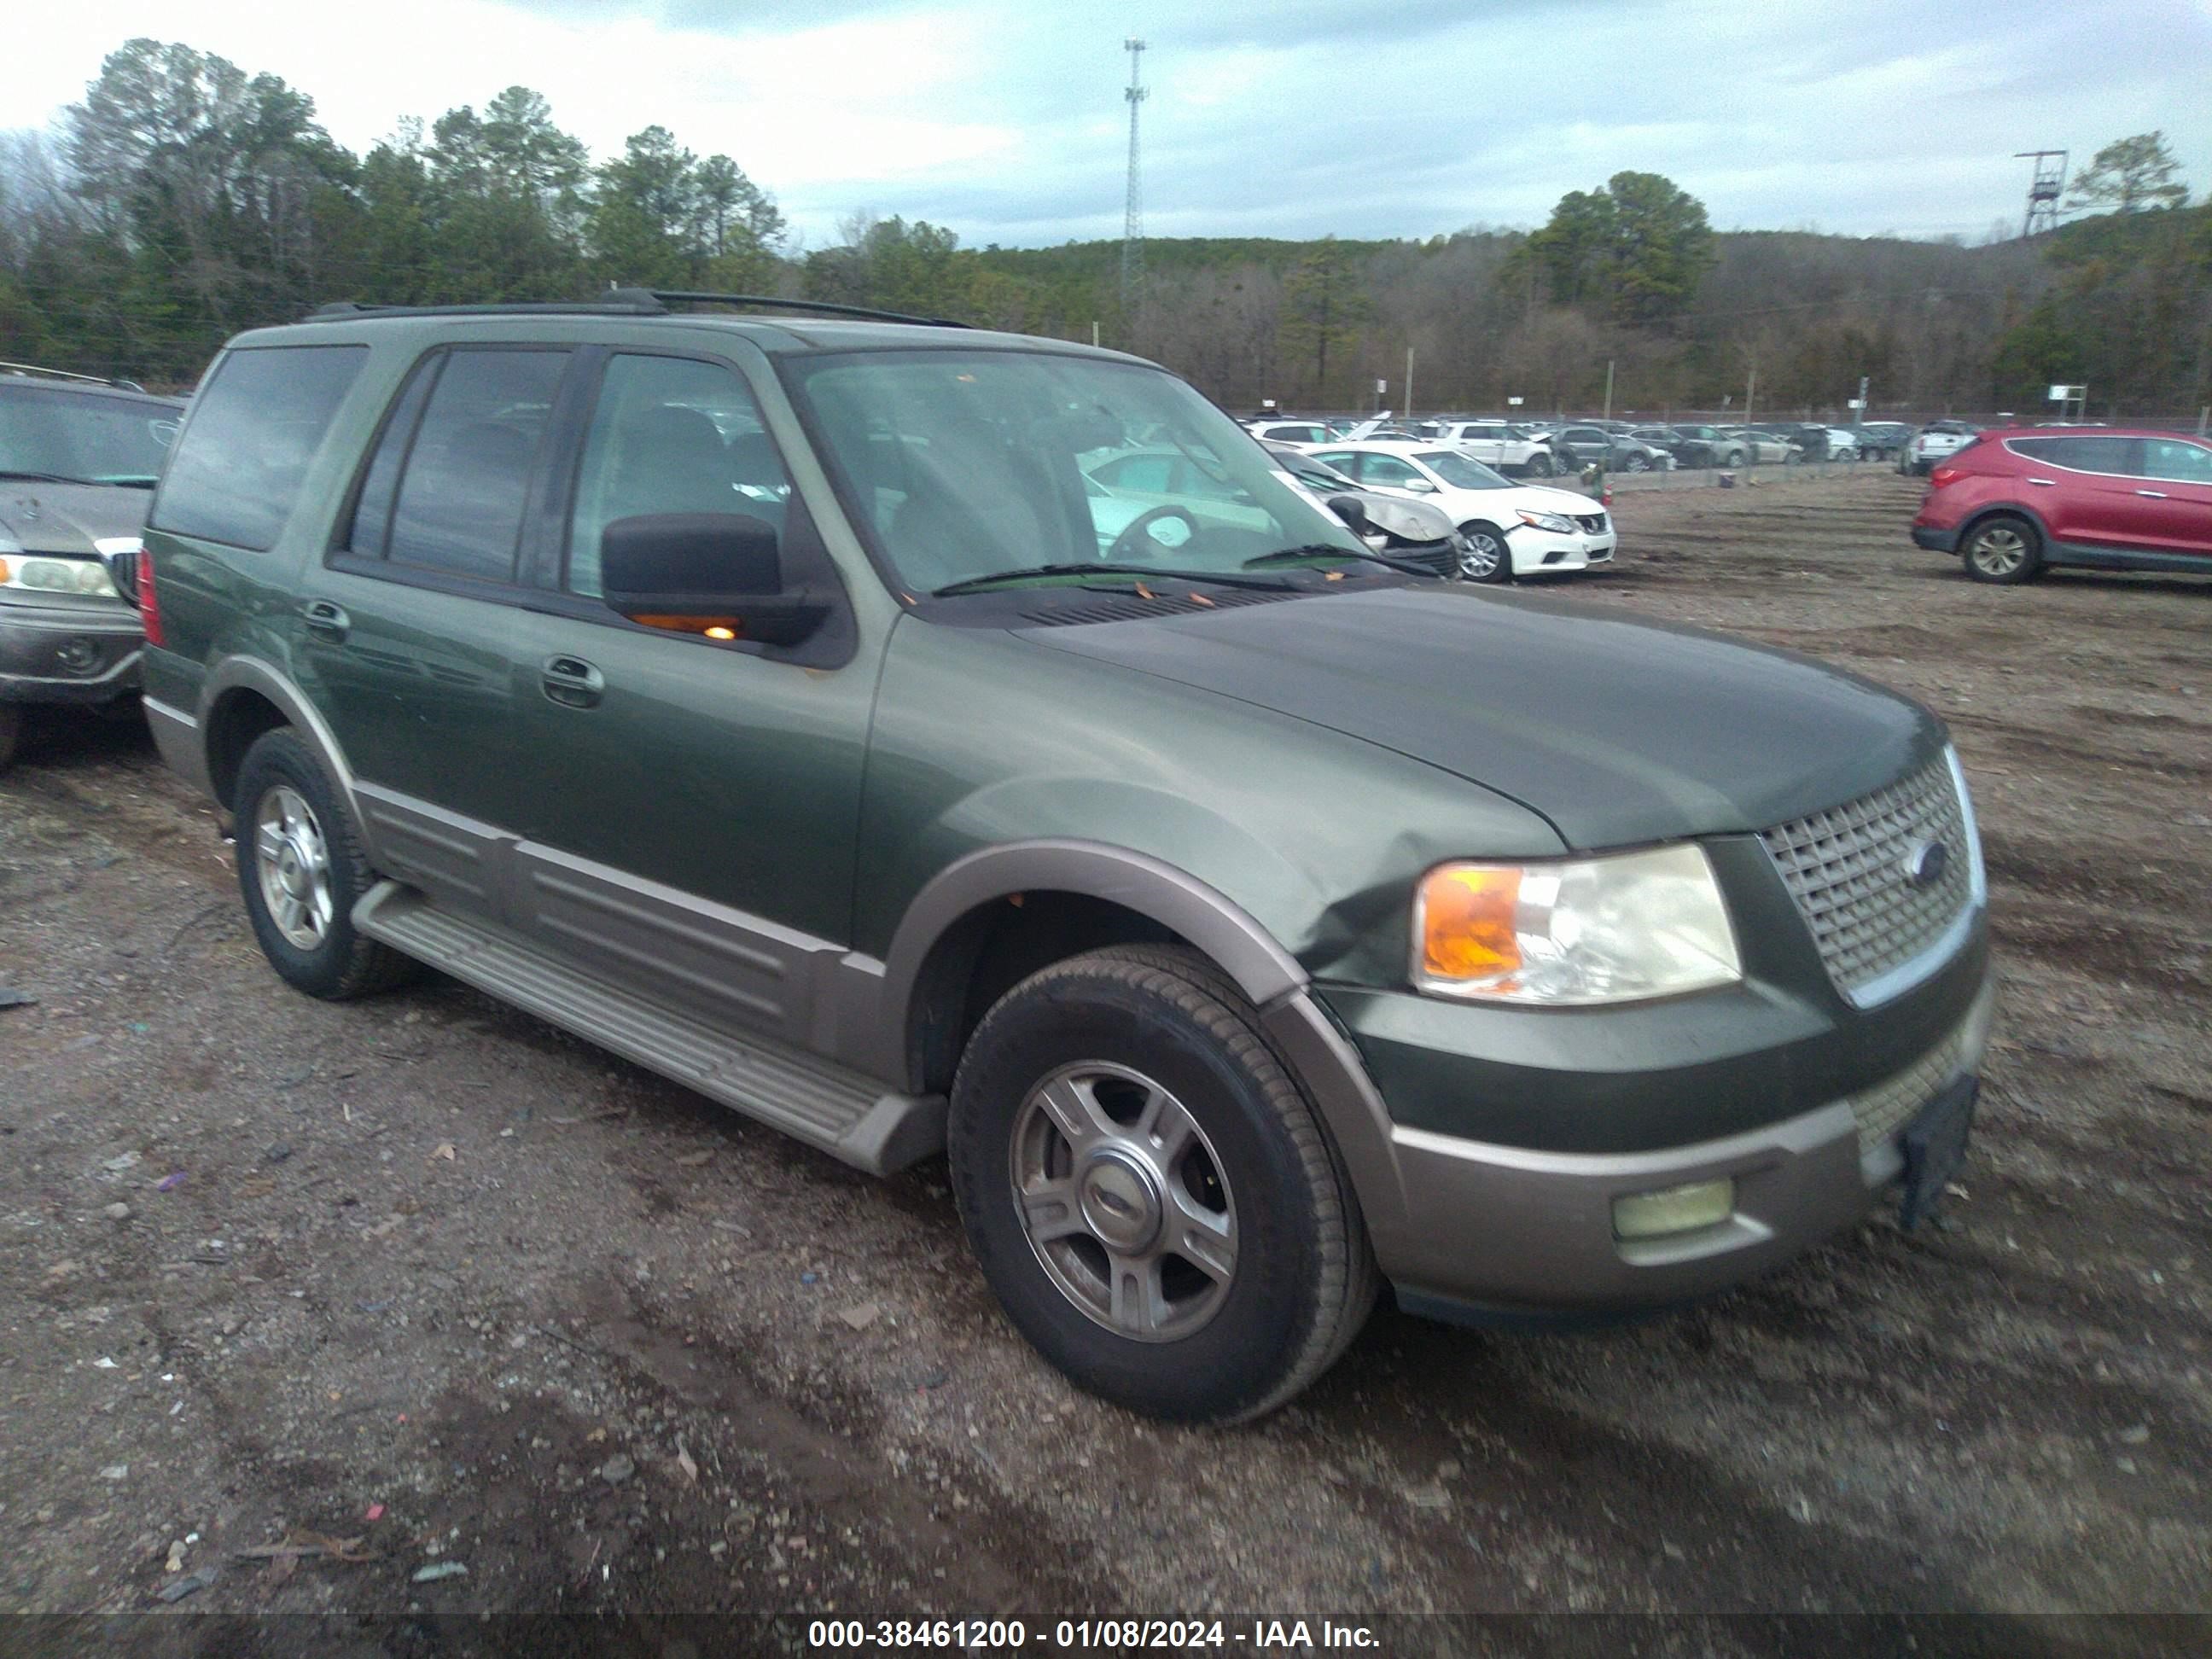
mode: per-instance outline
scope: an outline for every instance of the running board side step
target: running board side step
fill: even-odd
[[[352,923],[362,933],[872,1174],[889,1175],[944,1150],[947,1103],[943,1097],[888,1093],[874,1080],[769,1038],[736,1036],[607,985],[541,948],[491,923],[441,909],[419,891],[387,879],[379,884],[355,906]]]

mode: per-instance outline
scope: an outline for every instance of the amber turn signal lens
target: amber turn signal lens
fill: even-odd
[[[733,641],[737,636],[733,629],[721,625],[710,625],[703,630],[706,637],[719,641]]]
[[[1423,963],[1427,974],[1446,979],[1474,979],[1520,968],[1521,956],[1515,923],[1523,872],[1518,867],[1455,865],[1431,872],[1422,884]]]

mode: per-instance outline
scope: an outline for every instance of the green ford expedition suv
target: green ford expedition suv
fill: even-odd
[[[154,504],[139,579],[147,708],[166,759],[234,816],[243,902],[277,974],[316,996],[362,994],[423,962],[874,1172],[944,1153],[981,1270],[1021,1332],[1085,1389],[1165,1418],[1231,1421],[1285,1401],[1341,1352],[1387,1280],[1403,1308],[1451,1318],[1577,1318],[1688,1302],[1792,1259],[1898,1191],[1908,1222],[1931,1206],[1963,1153],[1990,1007],[1981,854],[1959,764],[1929,713],[1863,680],[1789,654],[1424,575],[1387,562],[1285,479],[1235,422],[1158,367],[1083,346],[894,320],[706,313],[625,290],[592,305],[441,312],[342,308],[235,339],[207,377]]]

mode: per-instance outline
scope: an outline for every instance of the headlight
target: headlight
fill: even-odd
[[[1413,981],[1422,991],[1463,999],[1556,1006],[1630,1001],[1672,995],[1736,982],[1743,976],[1732,928],[1707,856],[1699,846],[1684,844],[1608,857],[1521,865],[1454,863],[1430,871],[1417,891],[1413,920]]]
[[[1557,533],[1570,533],[1574,529],[1571,522],[1565,517],[1557,514],[1524,510],[1517,510],[1517,517],[1523,524]]]
[[[120,598],[104,566],[97,560],[13,552],[0,557],[0,588]]]

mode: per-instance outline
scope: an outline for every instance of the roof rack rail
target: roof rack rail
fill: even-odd
[[[952,319],[927,317],[875,308],[798,298],[700,291],[614,289],[610,294],[637,294],[648,292],[653,300],[665,303],[710,303],[820,313],[921,325],[965,328],[970,325]]]
[[[611,285],[603,295],[588,301],[540,302],[491,302],[429,306],[389,306],[348,301],[325,303],[312,310],[307,320],[486,315],[665,315],[671,304],[713,304],[828,314],[912,325],[964,328],[969,325],[951,319],[933,318],[833,302],[787,297],[688,290],[655,290]]]
[[[126,379],[92,375],[0,359],[0,373],[27,376],[32,375],[44,376],[74,382],[94,385],[143,393],[146,389],[138,383]]]
[[[307,320],[326,320],[349,318],[368,319],[508,314],[664,315],[667,308],[645,289],[617,289],[599,299],[579,301],[526,302],[489,302],[430,306],[390,306],[350,301],[333,301],[313,308]]]

